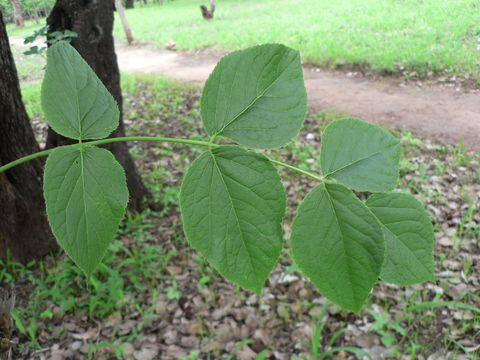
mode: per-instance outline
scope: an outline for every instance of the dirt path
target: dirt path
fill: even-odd
[[[313,111],[332,110],[339,113],[403,130],[409,130],[424,137],[457,145],[462,138],[466,148],[480,153],[480,91],[458,91],[454,88],[443,85],[434,85],[426,87],[411,85],[401,86],[392,79],[373,80],[363,77],[350,76],[346,73],[326,71],[305,67],[304,73],[309,99],[309,105]],[[122,71],[152,74],[162,74],[184,82],[203,84],[219,59],[222,55],[198,52],[180,52],[163,50],[145,45],[126,46],[121,44],[116,46],[119,65]],[[22,38],[10,37],[11,44],[24,46]]]
[[[391,79],[377,80],[348,76],[348,74],[312,69],[305,69],[304,73],[308,91],[310,107],[316,111],[329,109],[366,120],[400,129],[409,130],[425,137],[455,144],[462,138],[466,148],[480,152],[480,92],[470,92],[458,91],[440,84],[427,87],[409,86],[400,86]],[[160,50],[146,46],[131,46],[117,45],[117,53],[121,71],[154,74],[163,74],[181,81],[203,83],[213,69],[220,56],[201,53],[188,53]]]

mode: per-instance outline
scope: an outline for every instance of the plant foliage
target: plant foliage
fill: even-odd
[[[223,135],[236,141],[241,145],[257,149],[272,148],[284,145],[297,135],[301,127],[306,111],[306,91],[304,85],[299,52],[281,45],[261,45],[241,51],[234,52],[222,58],[210,76],[205,85],[201,102],[201,113],[205,129],[211,135]]]
[[[384,241],[379,223],[363,202],[358,199],[352,191],[340,184],[325,183],[315,187],[307,196],[299,207],[297,215],[292,226],[292,235],[291,240],[294,259],[299,266],[319,290],[332,301],[347,309],[356,310],[360,308],[379,276],[384,259]]]
[[[47,45],[51,45],[59,41],[65,41],[70,42],[78,36],[77,33],[70,30],[57,31],[49,32],[49,27],[50,26],[46,25],[36,30],[29,36],[25,37],[24,44],[32,44],[36,42],[38,38],[48,38],[44,42],[45,46],[32,45],[28,50],[23,53],[26,55],[42,55],[47,49]]]
[[[283,241],[281,227],[286,205],[286,196],[276,169],[263,155],[242,149],[236,146],[222,146],[206,152],[195,161],[185,176],[181,191],[181,206],[184,223],[185,232],[193,247],[203,254],[224,276],[244,287],[259,293],[280,254]]]
[[[57,240],[69,256],[90,276],[103,257],[117,231],[119,224],[123,217],[128,200],[128,192],[124,170],[108,150],[92,146],[84,146],[79,148],[69,147],[58,147],[49,156],[45,165],[44,182],[44,190],[47,212],[51,228]]]
[[[279,44],[267,44],[232,53],[221,60],[206,83],[202,96],[201,109],[204,126],[211,138],[209,142],[180,139],[167,140],[206,146],[207,150],[195,160],[185,175],[180,194],[181,211],[186,235],[191,244],[225,277],[245,288],[259,293],[277,260],[283,246],[282,223],[286,205],[285,193],[274,163],[311,176],[320,182],[307,196],[299,207],[292,226],[291,245],[294,259],[301,270],[327,298],[347,309],[358,312],[378,278],[403,286],[433,279],[433,232],[429,217],[419,202],[409,194],[387,193],[397,186],[401,151],[398,139],[379,127],[351,118],[335,121],[324,130],[319,165],[324,175],[309,173],[245,148],[265,149],[284,145],[297,135],[306,113],[306,96],[299,53]],[[118,125],[118,109],[112,97],[78,53],[67,42],[58,42],[49,47],[47,68],[42,90],[42,102],[49,124],[62,135],[78,140],[78,144],[57,148],[50,154],[46,165],[44,187],[49,222],[59,243],[86,274],[90,275],[99,263],[123,216],[128,198],[123,170],[110,153],[83,140],[106,138]],[[218,135],[228,138],[241,145],[218,145],[214,141]],[[353,190],[374,192],[366,202],[359,199]]]

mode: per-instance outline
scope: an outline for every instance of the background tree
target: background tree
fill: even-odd
[[[121,0],[114,0],[115,2],[115,6],[122,24],[122,26],[126,36],[128,44],[132,44],[134,40],[133,37],[130,27],[126,18],[125,14]]]
[[[46,218],[42,187],[43,159],[37,159],[11,169],[0,175],[0,257],[5,258],[8,248],[13,259],[19,261],[27,261],[46,254],[52,249],[56,248],[56,243],[53,238]],[[3,16],[0,11],[0,156],[0,166],[26,155],[39,151],[39,147],[35,139],[21,96],[19,82],[4,23]]]
[[[13,0],[20,5],[22,15],[24,20],[31,19],[35,20],[38,23],[42,17],[46,17],[50,11],[54,4],[55,0]],[[0,10],[2,10],[5,23],[14,22],[14,8],[12,4],[11,0],[0,0]]]
[[[24,21],[21,8],[19,3],[18,0],[10,0],[11,5],[12,3],[13,15],[13,19],[17,27],[23,27],[24,25]]]
[[[22,0],[22,8],[25,18],[32,19],[38,24],[41,18],[47,16],[54,4],[54,0]]]
[[[14,331],[13,320],[11,315],[15,302],[15,294],[12,288],[8,286],[0,288],[0,360],[11,360],[11,347],[15,344],[11,341]]]
[[[130,9],[130,8],[134,8],[134,0],[125,0],[125,8]]]
[[[200,7],[203,18],[207,20],[212,19],[214,15],[215,9],[215,4],[214,0],[210,0],[210,9],[208,9],[205,5],[201,5]]]
[[[116,100],[121,111],[122,108],[122,97],[120,85],[120,77],[116,54],[114,48],[114,41],[112,33],[114,19],[112,1],[93,1],[57,0],[47,20],[51,31],[71,30],[77,33],[78,37],[72,41],[72,44],[95,72]],[[133,211],[141,211],[145,206],[143,200],[145,196],[149,196],[147,189],[142,182],[125,142],[119,142],[106,146],[112,152],[125,169],[130,196],[129,209]],[[57,134],[50,128],[47,139],[47,148],[71,143],[71,141]],[[120,115],[120,127],[111,135],[115,137],[125,135],[122,115]]]

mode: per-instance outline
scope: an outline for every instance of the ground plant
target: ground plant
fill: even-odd
[[[45,166],[44,189],[47,212],[52,231],[60,245],[89,278],[95,271],[116,234],[129,199],[124,172],[111,153],[97,145],[120,141],[155,141],[205,147],[206,151],[195,160],[184,176],[180,194],[180,204],[184,230],[189,241],[223,276],[244,288],[259,294],[283,247],[282,223],[286,206],[286,195],[275,166],[281,166],[319,181],[300,205],[292,225],[291,242],[293,258],[300,269],[328,299],[346,309],[358,312],[378,279],[401,286],[433,280],[433,227],[421,204],[411,195],[393,191],[398,184],[401,149],[399,140],[382,128],[351,118],[336,120],[326,127],[322,136],[319,174],[267,157],[261,150],[282,147],[295,137],[303,124],[307,102],[299,53],[283,45],[267,44],[231,53],[220,61],[205,84],[201,102],[201,115],[208,140],[150,137],[105,138],[118,126],[119,111],[113,98],[74,48],[63,40],[48,47],[46,72],[42,87],[42,106],[49,125],[62,135],[79,141],[75,144],[51,149],[27,156],[0,168],[0,172],[34,158],[49,155]]]
[[[70,41],[78,35],[74,32],[69,30],[61,31],[57,31],[49,32],[49,26],[47,25],[36,30],[30,35],[25,38],[24,44],[30,44],[35,42],[38,38],[42,37],[46,37],[45,44],[44,46],[32,45],[29,50],[23,53],[26,55],[41,55],[47,50],[47,46],[53,44],[58,41]]]

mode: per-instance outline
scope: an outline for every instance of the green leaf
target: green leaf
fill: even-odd
[[[105,252],[116,233],[120,222],[123,217],[128,200],[128,193],[124,170],[108,150],[90,146],[85,146],[81,149],[73,147],[61,147],[54,150],[49,156],[45,165],[44,182],[44,190],[48,219],[54,235],[59,243],[66,252],[85,273],[90,276],[103,257]]]
[[[303,272],[328,299],[345,308],[354,311],[358,311],[377,280],[380,273],[384,257],[384,242],[381,228],[377,220],[363,203],[348,189],[342,185],[325,183],[317,186],[309,193],[301,204],[292,226],[291,244],[294,260]]]
[[[47,64],[45,76],[42,85],[41,97],[43,109],[49,124],[55,132],[66,137],[81,140],[106,138],[119,124],[119,109],[114,99],[93,71],[72,46],[62,40],[49,47],[47,51]]]
[[[211,135],[222,135],[228,137],[245,146],[255,148],[272,148],[284,145],[297,135],[302,125],[306,113],[307,105],[306,91],[304,86],[302,69],[299,52],[279,44],[267,44],[233,52],[221,59],[205,84],[201,101],[201,113],[206,131]]]
[[[324,176],[334,178],[345,185],[359,191],[377,192],[390,190],[396,187],[399,177],[399,162],[401,154],[401,147],[398,139],[385,130],[375,125],[351,118],[345,118],[333,122],[325,128],[322,138],[320,165]]]
[[[404,286],[427,281],[434,280],[434,267],[433,258],[434,236],[433,227],[428,215],[423,208],[422,204],[411,195],[402,193],[384,193],[371,195],[368,199],[366,204],[381,223],[386,243],[386,249],[385,262],[382,269],[381,277],[384,281]]]
[[[186,174],[181,188],[180,201],[185,233],[193,247],[206,257],[209,262],[225,277],[243,287],[259,293],[278,257],[282,247],[282,237],[281,224],[284,214],[286,203],[285,193],[276,169],[271,164],[263,155],[247,151],[235,146],[222,146],[206,152],[196,159]]]

